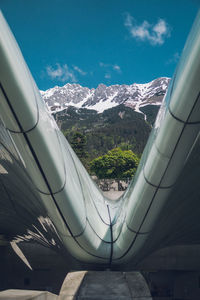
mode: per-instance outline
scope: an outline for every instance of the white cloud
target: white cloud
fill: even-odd
[[[169,57],[169,59],[166,63],[167,65],[172,64],[176,64],[178,61],[180,57],[179,53],[177,52],[175,53],[174,54],[170,59]]]
[[[79,74],[83,75],[83,76],[87,74],[87,73],[82,70],[77,66],[73,66],[73,69],[79,73]]]
[[[113,74],[117,72],[117,73],[121,73],[121,69],[119,65],[115,64],[108,64],[101,62],[99,62],[99,66],[105,70],[105,73],[104,78],[109,79],[110,79]]]
[[[108,73],[106,73],[105,76],[106,79],[110,79],[111,77],[112,76]]]
[[[133,17],[128,13],[127,13],[124,25],[127,27],[132,27],[133,25],[132,26],[133,21]]]
[[[113,65],[113,69],[116,71],[121,72],[121,69],[119,65]]]
[[[114,70],[115,71],[119,72],[120,74],[121,70],[121,69],[119,65],[115,64],[114,65],[112,64],[106,64],[102,62],[99,63],[100,67],[104,68],[109,72],[110,70],[110,72]]]
[[[68,81],[73,82],[77,82],[77,80],[73,71],[73,70],[70,69],[67,64],[62,65],[62,66],[58,63],[54,66],[56,67],[48,66],[46,67],[46,71],[50,78],[52,79],[56,79],[62,82]]]
[[[110,66],[110,64],[106,64],[102,62],[99,63],[100,67],[104,67],[103,68],[105,67],[106,68]]]
[[[127,14],[124,25],[127,27],[132,37],[137,39],[141,41],[147,41],[151,43],[153,45],[161,45],[165,42],[165,38],[169,37],[170,35],[170,28],[166,21],[160,18],[156,24],[151,24],[147,21],[145,19],[141,25],[136,25],[135,19],[129,14]]]

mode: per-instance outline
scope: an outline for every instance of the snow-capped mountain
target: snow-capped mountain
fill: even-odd
[[[156,105],[160,105],[165,94],[170,80],[171,79],[166,77],[162,77],[145,84],[137,84],[135,83],[131,85],[116,85],[108,86],[101,84],[95,89],[90,89],[86,87],[83,87],[78,84],[70,84],[68,83],[62,87],[57,86],[53,88],[49,89],[45,91],[41,91],[42,96],[49,108],[50,112],[60,111],[64,109],[69,106],[73,106],[78,108],[82,108],[93,109],[100,113],[107,109],[114,107],[120,104],[128,106],[141,113],[140,108],[149,104]]]

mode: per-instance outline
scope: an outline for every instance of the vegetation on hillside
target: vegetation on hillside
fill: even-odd
[[[76,132],[83,134],[86,138],[86,150],[91,159],[104,154],[109,150],[126,145],[131,150],[135,153],[141,154],[143,150],[151,130],[151,125],[144,121],[144,115],[136,112],[132,109],[123,105],[118,106],[107,110],[100,114],[93,110],[81,109],[77,109],[73,107],[70,107],[65,111],[56,114],[56,119],[69,142],[71,143]]]
[[[75,131],[72,136],[70,143],[73,149],[79,158],[82,162],[85,167],[89,170],[89,163],[90,159],[87,151],[86,150],[86,143],[87,141],[86,136],[85,136],[81,133],[77,131]]]
[[[88,171],[97,174],[94,167],[98,164],[96,163],[109,164],[115,159],[112,157],[117,157],[118,161],[123,163],[121,171],[117,170],[113,167],[106,171],[106,169],[101,166],[102,171],[96,175],[100,178],[103,178],[101,172],[105,178],[118,177],[119,175],[126,178],[132,176],[137,168],[127,162],[130,157],[134,155],[137,157],[136,162],[141,155],[145,146],[154,121],[155,119],[158,107],[154,106],[144,107],[143,111],[147,116],[147,121],[144,120],[144,115],[140,113],[136,112],[132,109],[123,105],[118,105],[99,114],[94,110],[89,110],[84,108],[78,109],[74,107],[70,107],[63,111],[55,114],[54,116],[61,129],[74,150]],[[130,171],[126,170],[126,162]],[[124,154],[126,158],[122,158]]]

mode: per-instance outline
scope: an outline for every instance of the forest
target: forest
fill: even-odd
[[[156,117],[159,106],[148,105],[141,109],[144,114],[136,112],[132,109],[123,105],[118,106],[107,110],[99,114],[95,111],[82,108],[78,109],[73,107],[68,107],[66,110],[53,114],[60,128],[76,153],[90,174],[95,174],[100,178],[117,178],[121,177],[125,178],[134,176],[136,168],[145,146]],[[124,166],[123,172],[119,174],[113,171],[110,164],[110,170],[104,171],[103,176],[97,171],[97,161],[105,164],[106,159],[108,160],[108,156],[112,156],[109,161],[108,165],[112,162],[115,164],[113,157],[117,157],[118,154],[118,161],[123,160]],[[134,158],[132,162],[135,166],[133,167],[129,161],[126,166],[127,155]],[[103,167],[99,165],[99,169],[103,170]],[[147,116],[145,121],[144,113]],[[137,162],[134,162],[135,158]]]

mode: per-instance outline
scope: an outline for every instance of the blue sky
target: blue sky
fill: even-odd
[[[96,88],[98,84],[103,83],[107,85],[120,84],[145,83],[162,76],[172,77],[173,73],[198,9],[199,0],[97,0],[0,0],[0,7],[16,38],[28,65],[39,88],[45,90],[56,85],[62,86],[68,82]]]

